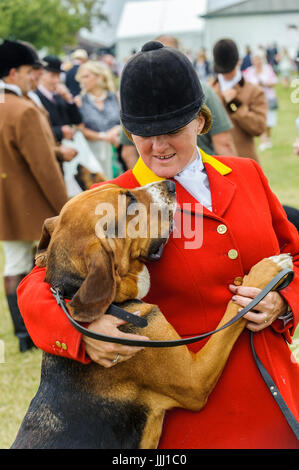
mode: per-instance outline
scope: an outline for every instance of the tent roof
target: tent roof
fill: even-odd
[[[203,27],[203,20],[198,16],[203,12],[200,3],[196,0],[153,0],[149,1],[135,1],[125,4],[122,16],[120,20],[117,32],[117,39],[141,36],[166,34],[174,33],[178,34],[184,32],[199,32]]]
[[[219,10],[225,9],[232,6],[242,3],[243,3],[248,0],[208,0],[207,5],[207,13],[213,13]]]

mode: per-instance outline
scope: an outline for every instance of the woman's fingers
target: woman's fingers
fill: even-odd
[[[271,291],[254,307],[254,311],[250,311],[243,317],[248,320],[247,328],[252,331],[259,331],[267,327],[276,320],[277,317],[285,313],[287,309],[287,303],[279,293]],[[261,291],[261,289],[244,286],[236,286],[230,285],[229,288],[234,293],[232,300],[242,307],[247,307],[254,297],[255,298]]]
[[[130,356],[123,356],[117,353],[114,357],[110,359],[102,358],[100,364],[101,365],[106,368],[110,368],[114,366],[119,363],[124,362],[127,360],[132,358],[136,354],[134,354]]]
[[[261,291],[261,289],[253,287],[245,286],[237,286],[230,284],[229,287],[231,291],[235,294],[242,296],[251,298],[251,300],[257,296]]]
[[[257,313],[250,311],[244,316],[244,317],[248,322],[246,326],[250,331],[256,332],[261,330],[268,326],[272,323],[272,321],[267,313]]]
[[[134,356],[137,352],[141,351],[144,347],[121,345],[121,344],[96,340],[83,335],[83,340],[85,344],[86,351],[92,360],[105,367],[110,367],[118,363],[129,359]],[[125,321],[110,315],[103,315],[100,319],[96,320],[89,325],[88,329],[94,332],[108,336],[119,338],[147,341],[149,338],[145,336],[125,333],[119,330],[118,327],[126,323]]]

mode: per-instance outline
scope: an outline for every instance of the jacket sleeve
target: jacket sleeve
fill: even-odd
[[[259,87],[256,87],[256,91],[252,94],[250,102],[246,104],[239,101],[237,102],[235,107],[230,107],[231,103],[228,104],[227,108],[230,114],[233,123],[236,122],[240,128],[241,128],[250,135],[254,136],[258,136],[265,132],[266,128],[267,104],[263,90]],[[234,111],[233,113],[232,108]]]
[[[81,124],[82,122],[82,117],[79,109],[75,103],[67,103],[66,106],[67,111],[69,116],[70,122],[73,124]]]
[[[57,142],[61,142],[63,138],[62,126],[58,125],[56,126],[52,126],[52,130],[55,137],[55,139]]]
[[[27,329],[35,345],[42,350],[51,354],[58,355],[72,359],[85,364],[92,362],[85,351],[85,345],[82,339],[82,334],[77,331],[71,324],[62,310],[57,304],[50,290],[51,285],[44,281],[46,272],[46,268],[34,267],[32,271],[22,280],[17,289],[18,303],[20,311]],[[93,186],[96,187],[106,183],[98,183]]]
[[[35,267],[20,283],[17,290],[19,308],[28,331],[35,345],[39,348],[48,353],[65,357],[87,364],[91,361],[85,351],[85,346],[82,340],[82,334],[77,331],[71,324],[62,310],[57,304],[50,290],[50,285],[44,281],[45,275],[45,268],[41,268]]]
[[[267,179],[258,164],[252,160],[252,162],[255,166],[266,192],[272,217],[272,224],[279,242],[280,250],[281,253],[287,253],[291,254],[293,261],[294,279],[287,287],[279,291],[286,301],[291,309],[293,316],[292,320],[285,325],[282,320],[277,319],[271,326],[278,332],[285,333],[286,339],[291,342],[290,336],[293,335],[298,324],[299,318],[299,237],[298,232],[294,225],[288,220],[285,212],[277,197],[275,195],[270,188]]]
[[[55,156],[54,148],[50,146],[45,127],[40,114],[33,104],[32,107],[28,107],[20,119],[16,128],[18,146],[24,158],[28,164],[31,172],[45,197],[56,213],[59,213],[63,205],[67,202],[68,198],[61,170]]]

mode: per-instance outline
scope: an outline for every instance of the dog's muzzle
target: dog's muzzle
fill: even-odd
[[[147,260],[150,261],[157,261],[161,258],[163,251],[168,239],[167,238],[163,238],[163,239],[153,242],[150,248],[149,252],[147,256]]]

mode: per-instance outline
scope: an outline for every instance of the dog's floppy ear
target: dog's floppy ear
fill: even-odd
[[[68,309],[75,320],[85,322],[90,322],[103,315],[115,298],[116,288],[116,283],[115,272],[112,254],[106,252],[103,248],[101,251],[97,245],[90,250],[86,256],[87,276],[79,289],[67,305]]]
[[[46,266],[47,258],[46,252],[51,239],[51,236],[56,226],[57,220],[58,220],[58,216],[57,216],[50,218],[46,219],[43,225],[42,231],[40,239],[35,258],[35,264],[40,267],[42,267]]]

